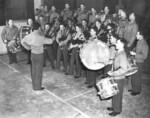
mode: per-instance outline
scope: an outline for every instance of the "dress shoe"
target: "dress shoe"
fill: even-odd
[[[34,91],[41,91],[45,89],[44,87],[41,87],[41,89],[34,89]]]
[[[108,114],[111,116],[116,116],[121,113],[117,112],[114,112],[114,111]]]
[[[83,83],[86,84],[88,84],[88,82]]]
[[[76,79],[80,77],[81,76],[76,76],[78,75],[74,76],[75,79],[76,77]]]
[[[115,110],[111,107],[108,107],[107,109],[108,111],[112,111]]]
[[[139,95],[141,93],[139,92],[132,92],[131,95],[134,96]]]
[[[31,64],[31,62],[27,62],[27,64]]]
[[[132,92],[134,91],[130,89],[129,91],[128,89],[128,92]]]
[[[65,75],[69,75],[70,74],[66,72]]]
[[[43,65],[43,67],[46,67],[46,65]]]
[[[87,88],[91,88],[95,86],[90,85],[88,86],[87,87]]]

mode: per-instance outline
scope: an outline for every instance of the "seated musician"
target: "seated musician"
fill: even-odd
[[[89,70],[87,67],[86,69],[86,80],[85,84],[88,84],[87,88],[91,88],[95,86],[96,84],[97,71],[95,70]],[[95,28],[91,28],[90,33],[91,36],[88,41],[89,42],[98,40],[96,33],[97,32]],[[90,63],[90,62],[89,61],[89,63]]]
[[[81,72],[82,67],[81,69],[81,64],[79,56],[79,50],[85,40],[85,38],[81,28],[81,25],[77,25],[76,28],[76,33],[72,34],[74,35],[73,38],[70,43],[69,50],[71,50],[70,64],[69,71],[69,75],[73,75],[74,73],[74,64],[76,67],[76,73],[74,77],[77,78],[79,78],[81,75],[82,70]]]
[[[136,37],[138,41],[136,45],[135,52],[131,51],[130,54],[135,57],[135,60],[138,67],[138,70],[136,74],[135,72],[135,74],[131,76],[131,83],[132,89],[128,91],[131,92],[131,95],[135,96],[139,94],[140,94],[141,90],[142,78],[142,73],[144,62],[146,59],[148,55],[149,48],[147,43],[144,38],[144,35],[142,31],[138,31]]]
[[[60,62],[62,59],[63,57],[64,65],[64,72],[66,73],[67,72],[68,62],[68,44],[67,46],[68,41],[72,38],[71,37],[69,30],[66,29],[66,27],[62,22],[60,25],[60,29],[57,34],[56,39],[57,43],[58,43],[57,58],[56,65],[56,69],[59,70],[60,68]]]
[[[123,39],[118,39],[116,43],[116,48],[117,50],[116,55],[114,59],[113,66],[113,71],[109,71],[108,74],[108,75],[112,76],[115,81],[116,79],[116,81],[118,85],[119,92],[118,94],[113,96],[112,99],[112,107],[109,107],[106,109],[113,112],[109,113],[110,116],[115,116],[121,113],[122,111],[122,103],[123,91],[125,79],[125,74],[127,71],[128,63],[126,54],[124,48],[125,44],[125,40]]]

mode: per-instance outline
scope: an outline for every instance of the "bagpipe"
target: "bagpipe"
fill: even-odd
[[[83,33],[81,33],[78,37],[76,31],[73,35],[72,33],[72,41],[71,39],[70,44],[68,48],[69,52],[70,53],[71,53],[73,48],[76,48],[78,53],[80,49],[80,45],[81,45],[85,42]]]

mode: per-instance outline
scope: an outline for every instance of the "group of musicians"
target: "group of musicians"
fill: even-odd
[[[128,66],[127,58],[131,56],[135,58],[138,68],[137,73],[131,76],[131,80],[132,90],[129,90],[133,96],[140,94],[141,90],[141,79],[143,66],[144,62],[147,57],[149,48],[148,49],[148,45],[144,39],[144,35],[142,31],[138,27],[135,14],[132,12],[128,18],[126,13],[124,9],[119,9],[117,14],[109,14],[109,9],[107,5],[101,13],[97,13],[93,7],[90,12],[87,12],[84,4],[81,4],[79,8],[74,12],[70,10],[69,4],[65,4],[65,8],[59,15],[56,11],[56,7],[52,6],[50,11],[48,12],[44,5],[41,6],[40,11],[36,11],[36,20],[34,23],[32,19],[28,19],[28,25],[30,30],[30,34],[21,39],[21,43],[23,47],[27,50],[28,56],[28,64],[31,63],[31,73],[33,88],[35,90],[43,90],[42,84],[42,80],[43,66],[46,66],[46,59],[48,59],[51,64],[52,69],[59,71],[61,62],[62,60],[63,62],[64,71],[65,75],[74,75],[74,78],[78,78],[82,76],[82,71],[85,71],[86,76],[86,80],[85,84],[88,84],[87,88],[91,88],[96,86],[96,79],[98,76],[98,71],[88,69],[82,64],[79,56],[80,50],[85,43],[86,42],[91,43],[89,42],[100,40],[105,43],[108,47],[110,51],[110,58],[103,70],[105,76],[106,72],[109,76],[113,76],[117,83],[120,93],[112,97],[112,106],[107,109],[112,112],[108,115],[115,116],[121,113],[122,109],[122,99],[124,82],[126,78],[124,74],[127,70]],[[3,30],[1,35],[3,40],[7,47],[10,61],[10,64],[17,63],[16,53],[11,53],[8,47],[9,42],[16,39],[19,31],[17,27],[13,24],[13,20],[9,19],[7,27],[6,25]]]

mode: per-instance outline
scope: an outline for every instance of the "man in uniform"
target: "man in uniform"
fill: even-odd
[[[60,29],[57,34],[56,39],[56,40],[58,44],[57,56],[56,69],[59,70],[60,68],[60,62],[63,56],[64,66],[64,72],[67,73],[68,59],[68,55],[69,57],[68,52],[68,45],[67,44],[70,39],[71,41],[71,36],[69,30],[67,29],[66,28],[64,24],[60,24]]]
[[[13,24],[13,20],[11,19],[8,20],[8,25],[5,26],[2,31],[1,36],[3,41],[6,45],[9,58],[9,64],[16,63],[17,63],[16,53],[13,53],[10,51],[8,46],[10,42],[17,39],[18,35],[19,32],[17,27]]]
[[[136,35],[138,31],[138,26],[135,20],[136,18],[134,13],[131,13],[129,16],[129,21],[130,19],[129,23],[125,26],[124,34],[124,38],[127,42],[126,47],[126,51],[127,55],[129,55],[129,51],[130,51],[135,47],[134,42],[136,38]]]
[[[135,56],[135,60],[138,67],[138,70],[136,74],[135,72],[135,74],[131,76],[131,82],[132,90],[130,90],[128,91],[132,93],[130,94],[134,96],[140,94],[141,90],[142,78],[142,73],[144,62],[147,57],[149,49],[147,42],[144,40],[144,36],[142,31],[138,31],[136,36],[138,41],[135,50],[136,48],[135,52],[131,51],[130,54]]]
[[[67,20],[70,19],[72,19],[73,12],[70,10],[70,8],[69,4],[65,4],[65,8],[61,13],[61,15],[63,22],[67,24]]]
[[[80,9],[76,10],[78,11],[74,13],[74,17],[77,17],[77,23],[80,24],[81,24],[82,20],[87,20],[88,19],[87,12],[85,9],[85,5],[83,4],[81,4],[80,7]]]
[[[55,19],[59,17],[59,15],[56,11],[56,7],[54,6],[52,6],[50,12],[48,13],[49,15],[49,23],[52,24],[54,23],[54,19]]]
[[[113,64],[113,71],[109,71],[108,74],[108,75],[112,76],[115,81],[116,79],[116,81],[118,85],[119,92],[118,94],[113,96],[112,99],[112,107],[109,107],[106,109],[113,112],[109,113],[110,116],[115,116],[121,113],[122,109],[122,103],[123,91],[125,79],[125,74],[127,71],[128,64],[127,61],[127,57],[125,51],[124,52],[125,40],[123,39],[118,39],[116,43],[116,48],[117,50],[115,58]]]
[[[45,38],[44,36],[39,35],[39,31],[38,30],[40,26],[38,23],[35,23],[34,26],[34,31],[30,34],[26,36],[22,39],[21,43],[27,50],[31,50],[31,74],[33,90],[37,91],[36,92],[36,93],[40,93],[42,91],[39,91],[45,89],[42,86],[42,82],[43,66],[43,45],[46,44],[52,44],[52,43],[54,39]]]

